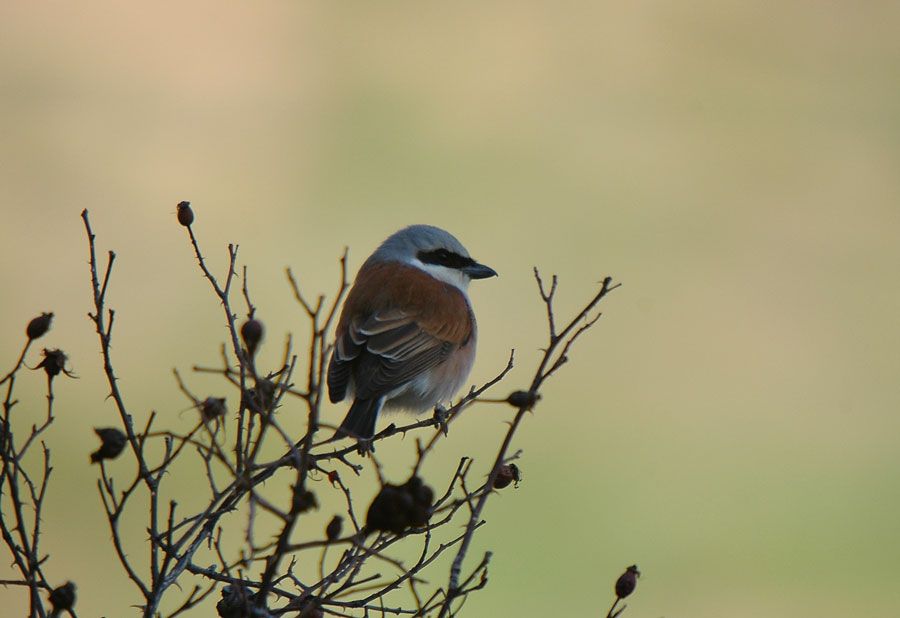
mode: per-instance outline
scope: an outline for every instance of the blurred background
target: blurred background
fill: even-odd
[[[491,499],[469,566],[487,549],[495,551],[488,588],[470,597],[465,616],[603,616],[617,576],[633,562],[644,572],[626,617],[895,616],[900,612],[900,392],[898,388],[900,224],[900,7],[897,3],[729,2],[342,4],[316,2],[36,3],[7,0],[0,9],[1,363],[13,365],[28,321],[42,311],[56,311],[54,329],[39,343],[67,351],[79,379],[57,381],[57,420],[47,434],[55,465],[44,521],[48,577],[78,582],[80,616],[125,616],[140,599],[115,560],[87,455],[97,444],[91,428],[117,422],[102,378],[98,344],[86,314],[92,308],[81,210],[88,207],[101,249],[118,253],[110,300],[117,313],[113,353],[127,402],[139,420],[155,409],[166,426],[182,430],[194,422],[170,372],[177,366],[199,391],[234,393],[189,371],[193,364],[216,364],[225,333],[220,308],[195,264],[174,204],[190,199],[197,215],[196,231],[215,272],[224,273],[227,243],[236,242],[269,335],[263,357],[277,364],[286,333],[307,331],[283,274],[292,265],[309,296],[335,289],[338,256],[347,245],[353,272],[387,234],[412,222],[445,226],[502,276],[472,285],[482,339],[472,383],[493,377],[516,347],[517,368],[503,389],[526,385],[546,339],[545,319],[530,269],[559,274],[560,315],[574,312],[609,274],[625,284],[603,303],[604,316],[573,353],[515,439],[525,482]],[[434,467],[440,485],[462,453],[475,457],[474,475],[487,473],[510,412],[482,405],[457,424]],[[43,414],[44,376],[29,372],[18,380],[19,415]],[[384,455],[390,480],[406,478],[411,438]],[[0,588],[0,606],[24,616],[26,596],[15,588]],[[173,489],[190,494],[192,481],[172,479]],[[124,477],[133,471],[124,460],[111,466]],[[376,491],[370,474],[359,492]]]

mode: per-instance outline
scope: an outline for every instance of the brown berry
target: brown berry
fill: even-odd
[[[518,408],[531,409],[540,399],[541,395],[535,392],[518,390],[520,391],[515,391],[509,395],[506,401],[512,406]]]
[[[177,206],[177,218],[179,223],[183,226],[187,227],[191,226],[194,220],[194,215],[192,210],[188,201],[182,201]]]
[[[57,615],[64,611],[69,611],[73,608],[76,598],[76,587],[74,583],[70,581],[52,590],[49,596],[49,600],[52,606],[54,615]]]
[[[240,330],[241,336],[246,346],[250,357],[254,356],[264,336],[264,327],[261,321],[254,318],[248,320],[242,325]]]
[[[333,541],[340,537],[343,525],[343,518],[339,515],[335,515],[328,524],[325,531],[327,541]]]
[[[116,458],[125,448],[127,441],[126,435],[120,430],[111,426],[110,428],[95,428],[95,432],[102,442],[101,446],[98,450],[91,454],[90,458],[92,463],[96,463],[103,460]]]
[[[636,565],[628,566],[626,570],[618,579],[615,584],[615,591],[617,598],[622,599],[626,598],[635,590],[636,586],[637,580],[641,575]]]
[[[311,491],[304,488],[299,484],[294,487],[292,503],[292,513],[302,513],[319,507],[315,494]]]
[[[26,334],[29,340],[40,338],[49,331],[54,314],[51,312],[46,312],[32,319],[27,326],[26,330]]]
[[[508,486],[513,482],[515,482],[517,488],[521,478],[521,474],[517,464],[503,464],[500,468],[492,486],[496,489],[502,489]]]
[[[412,476],[402,488],[411,496],[413,504],[409,514],[409,525],[416,527],[422,527],[426,525],[430,516],[430,510],[433,503],[434,493],[432,489],[428,486],[417,476]]]
[[[388,484],[383,486],[370,505],[367,512],[366,527],[368,531],[378,531],[393,532],[398,534],[408,527],[408,512],[411,508],[412,500],[399,486]]]
[[[434,494],[433,490],[422,482],[419,477],[414,476],[401,486],[388,484],[383,487],[371,504],[367,512],[366,528],[369,532],[376,531],[384,531],[399,534],[410,527],[421,527],[426,525],[430,517]]]

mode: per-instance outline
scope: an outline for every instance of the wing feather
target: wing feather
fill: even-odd
[[[362,285],[360,276],[347,299],[338,326],[338,335],[328,370],[327,380],[330,400],[334,402],[343,400],[351,386],[357,399],[381,398],[444,361],[451,353],[467,343],[473,327],[470,308],[462,293],[411,267],[403,267],[413,270],[405,277],[397,276],[395,263],[390,270],[376,265],[369,270]],[[432,286],[431,299],[436,293],[441,300],[436,306],[425,301],[429,297],[428,286]],[[390,301],[404,298],[404,310],[396,309]],[[464,314],[467,319],[462,322],[450,318]]]

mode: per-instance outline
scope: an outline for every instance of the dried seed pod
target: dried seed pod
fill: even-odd
[[[264,336],[264,326],[262,322],[254,318],[247,320],[241,327],[240,333],[248,352],[251,357],[255,356],[256,351]]]
[[[75,377],[73,373],[65,368],[66,363],[68,359],[67,355],[62,351],[58,349],[50,349],[44,348],[43,353],[44,359],[33,369],[43,368],[48,376],[51,380],[61,372],[70,377]]]
[[[253,615],[252,610],[252,596],[242,584],[225,585],[221,591],[221,599],[217,602],[216,607],[217,613],[220,618],[247,618]]]
[[[49,596],[49,600],[52,606],[52,616],[57,616],[62,612],[72,610],[76,599],[76,587],[74,583],[70,581],[52,590]]]
[[[194,220],[194,214],[190,206],[190,202],[186,201],[182,201],[177,206],[177,218],[179,223],[183,226],[187,227],[191,226]]]
[[[327,541],[333,541],[340,537],[343,525],[343,517],[339,515],[335,515],[328,524],[325,531]]]
[[[26,327],[26,334],[29,340],[40,338],[49,331],[54,314],[51,312],[46,312],[32,319]]]
[[[518,390],[509,395],[506,401],[512,406],[518,408],[531,409],[539,401],[541,397],[539,393],[535,392]]]
[[[224,415],[226,411],[225,402],[226,404],[226,399],[213,397],[208,397],[199,404],[200,413],[203,420],[208,421],[216,419]]]
[[[412,499],[413,504],[409,514],[409,525],[415,527],[422,527],[426,525],[430,516],[430,510],[433,503],[434,495],[433,490],[429,487],[417,476],[412,476],[403,487]]]
[[[366,527],[367,531],[387,531],[399,534],[410,527],[421,527],[426,525],[430,517],[434,494],[433,490],[422,482],[419,477],[414,476],[401,486],[386,484],[372,502],[367,512]]]
[[[521,474],[517,465],[513,463],[509,464],[503,464],[500,468],[492,486],[496,489],[502,489],[508,486],[513,482],[515,482],[517,488],[521,478]]]
[[[256,386],[245,390],[245,395],[242,400],[242,407],[259,414],[265,413],[270,411],[274,402],[276,385],[269,379],[261,378],[256,381]]]
[[[412,498],[397,485],[386,484],[378,493],[371,504],[367,512],[366,527],[368,531],[386,531],[398,534],[408,527],[408,513],[412,506]]]
[[[630,595],[635,590],[636,586],[637,580],[641,575],[636,565],[628,566],[626,570],[618,579],[615,584],[615,592],[618,599],[623,599]]]
[[[120,430],[111,426],[110,428],[95,428],[95,432],[102,442],[101,446],[98,450],[91,454],[90,458],[92,463],[96,463],[103,460],[116,458],[125,448],[127,441],[127,436]]]
[[[292,513],[302,513],[319,507],[315,494],[311,491],[304,488],[299,484],[296,484],[293,490],[292,505]]]

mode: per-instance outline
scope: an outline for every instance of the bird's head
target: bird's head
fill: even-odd
[[[398,231],[387,238],[368,260],[372,262],[397,261],[419,268],[435,278],[465,291],[471,279],[482,279],[498,275],[493,269],[474,260],[465,248],[453,235],[442,229],[428,225],[413,225]]]

